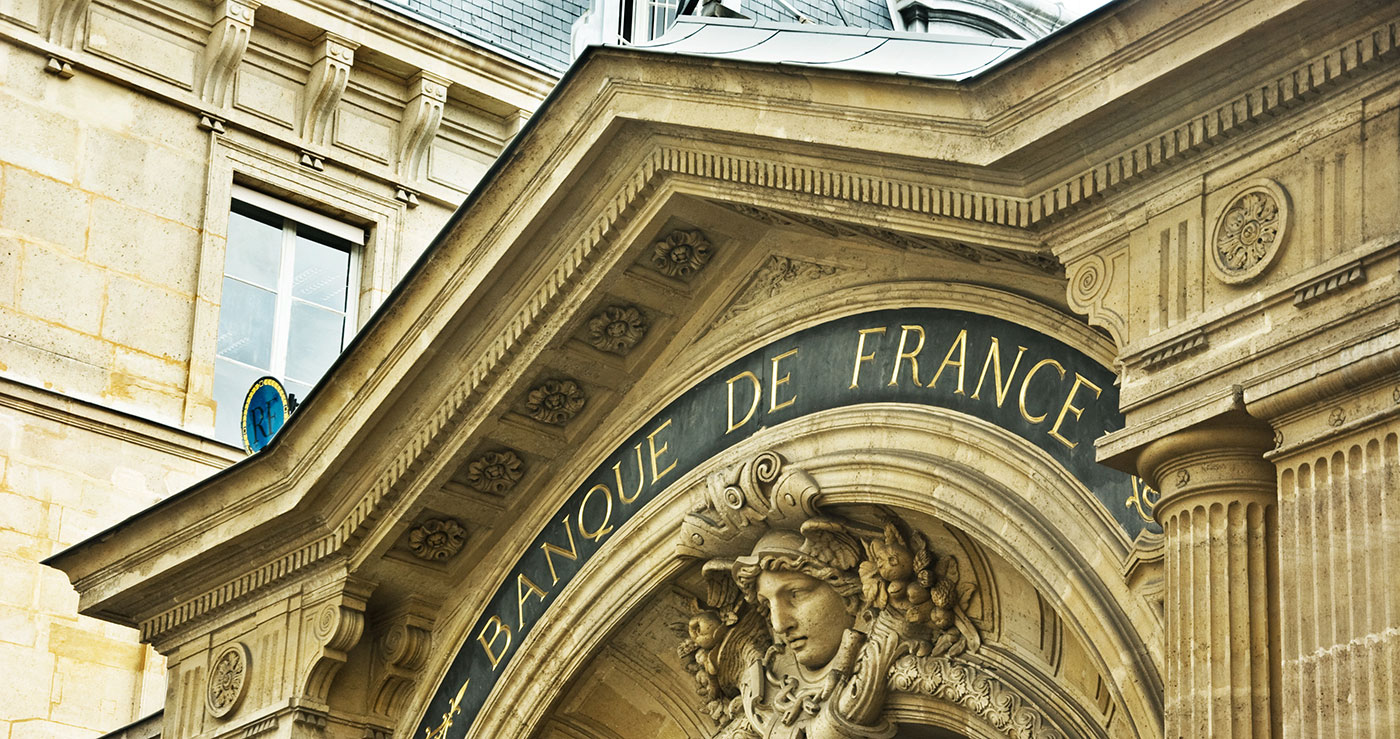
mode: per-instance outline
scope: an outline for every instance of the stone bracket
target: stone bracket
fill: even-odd
[[[217,108],[227,107],[232,86],[231,82],[246,50],[254,20],[254,14],[260,3],[256,0],[222,0],[215,12],[216,19],[210,33],[203,56],[200,76],[196,92],[202,100]]]
[[[394,722],[407,708],[419,675],[427,660],[431,648],[433,619],[438,605],[417,597],[410,597],[405,603],[375,624],[375,655],[370,677],[370,714],[385,719],[386,726],[392,726]]]
[[[301,136],[313,147],[324,147],[329,142],[334,114],[347,83],[357,44],[337,35],[328,32],[322,34],[316,42],[316,55],[303,92],[301,124]]]
[[[78,26],[87,14],[90,0],[51,0],[50,12],[45,29],[46,38],[51,42],[69,48],[75,48],[78,40],[77,35]]]
[[[366,602],[374,587],[373,583],[351,576],[345,576],[337,581],[307,596],[303,610],[303,628],[302,639],[304,650],[310,657],[303,671],[301,698],[309,707],[326,706],[331,686],[336,675],[348,658],[348,653],[359,641],[364,631]]]
[[[409,97],[399,129],[397,159],[399,177],[406,182],[413,182],[420,178],[426,156],[441,122],[448,88],[451,84],[448,79],[421,70],[409,82]],[[410,205],[416,205],[416,199]]]
[[[70,61],[56,55],[50,55],[47,60],[44,69],[45,72],[59,77],[63,79],[71,79],[75,74],[74,64]]]

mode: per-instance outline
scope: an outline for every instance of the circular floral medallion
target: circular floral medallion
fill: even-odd
[[[448,559],[460,551],[464,543],[466,530],[456,521],[451,519],[430,519],[410,531],[409,546],[415,556],[421,559],[431,561],[440,561]]]
[[[1280,186],[1270,180],[1262,180],[1245,187],[1230,200],[1217,222],[1213,236],[1211,253],[1218,278],[1227,283],[1239,284],[1255,280],[1272,264],[1282,243],[1288,216],[1286,195]]]
[[[526,400],[526,408],[530,416],[539,422],[557,425],[561,425],[576,415],[585,406],[585,399],[582,389],[573,380],[550,380],[530,391]]]
[[[210,667],[206,698],[207,707],[210,714],[218,719],[225,716],[234,710],[245,692],[250,661],[250,651],[241,643],[232,643],[217,651]]]
[[[711,256],[711,248],[708,239],[699,231],[688,231],[678,230],[670,234],[665,238],[655,243],[651,261],[654,269],[669,277],[688,279],[707,264]]]
[[[588,325],[588,339],[590,344],[597,349],[615,354],[624,355],[641,340],[646,329],[646,324],[639,310],[630,306],[610,306],[589,320]]]
[[[499,495],[509,490],[523,477],[524,463],[514,451],[504,450],[496,452],[489,452],[469,463],[467,473],[467,484],[481,492]]]

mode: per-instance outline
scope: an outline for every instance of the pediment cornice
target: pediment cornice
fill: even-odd
[[[859,75],[734,68],[705,62],[716,74],[687,82],[685,66],[621,50],[595,51],[498,165],[272,448],[101,537],[50,559],[76,579],[85,612],[139,624],[148,639],[228,606],[248,594],[333,557],[361,561],[383,547],[421,492],[449,478],[478,426],[535,375],[532,368],[612,274],[661,228],[675,197],[711,201],[767,227],[813,229],[828,236],[971,262],[1048,280],[1059,267],[1044,243],[1046,226],[1195,158],[1220,139],[1242,135],[1262,121],[1301,108],[1396,58],[1397,23],[1372,24],[1348,42],[1266,79],[1231,82],[1203,96],[1208,112],[1186,111],[1068,179],[1038,190],[1027,171],[1002,171],[988,164],[1031,146],[1022,134],[990,134],[1003,112],[1032,99],[1000,100],[1021,83],[988,78],[966,86],[904,80],[862,80]],[[176,605],[161,600],[166,579],[193,573],[200,593]],[[297,532],[280,551],[254,550],[241,543],[271,528]],[[1071,100],[1046,140],[1101,106]],[[1132,89],[1154,75],[1128,69],[1115,105],[1132,104]],[[251,555],[241,572],[195,566],[215,559],[238,560],[230,551]],[[889,114],[901,98],[890,90],[927,95],[898,115]],[[1082,153],[1059,152],[1060,170],[1086,161]],[[979,105],[928,110],[981,95]],[[801,97],[792,95],[794,75],[806,81]],[[1041,55],[1070,54],[1062,41]],[[1061,82],[1083,72],[1083,65],[1062,72]],[[714,137],[696,138],[696,130],[718,130]]]

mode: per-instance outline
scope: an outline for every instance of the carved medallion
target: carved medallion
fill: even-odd
[[[701,231],[691,231],[677,230],[654,244],[651,259],[652,266],[662,274],[672,278],[688,279],[704,267],[711,259],[711,244]]]
[[[499,495],[514,487],[524,475],[524,463],[514,451],[506,449],[494,452],[489,452],[469,463],[467,473],[467,484],[480,492]]]
[[[216,653],[210,667],[206,698],[206,703],[209,713],[216,718],[224,717],[234,710],[246,691],[247,681],[247,673],[250,667],[250,652],[244,644],[235,642],[224,647]]]
[[[580,386],[574,380],[550,380],[531,390],[526,399],[526,409],[530,417],[540,422],[555,425],[562,425],[575,416],[585,406],[586,398]]]
[[[1255,280],[1271,265],[1277,255],[1284,236],[1288,215],[1286,195],[1280,186],[1269,180],[1261,180],[1244,188],[1226,206],[1215,227],[1211,252],[1217,277],[1227,283],[1240,284]]]
[[[693,599],[678,654],[693,678],[710,716],[722,727],[713,737],[726,739],[873,738],[894,736],[896,728],[883,714],[889,691],[923,693],[961,704],[1010,736],[1063,737],[1044,714],[965,656],[979,651],[982,636],[966,612],[976,592],[975,584],[961,581],[957,557],[935,552],[926,536],[906,521],[882,510],[873,524],[824,514],[815,503],[820,488],[806,472],[767,452],[737,468],[711,476],[701,500],[684,519],[676,541],[681,554],[704,559],[705,597]]]
[[[426,561],[443,561],[457,554],[464,545],[466,530],[454,519],[430,519],[410,531],[409,546],[415,556]]]
[[[588,341],[595,349],[620,355],[626,355],[643,337],[648,327],[646,322],[640,311],[634,306],[615,305],[606,308],[588,321]]]

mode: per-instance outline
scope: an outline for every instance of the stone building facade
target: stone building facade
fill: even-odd
[[[96,533],[244,457],[227,435],[216,436],[215,386],[227,232],[232,201],[252,197],[360,233],[346,305],[361,323],[374,311],[552,86],[556,73],[367,3],[16,1],[0,5],[0,329],[0,667],[8,685],[0,694],[0,737],[93,737],[148,715],[165,704],[164,661],[129,629],[79,616],[76,596],[61,575],[38,561]],[[237,402],[217,412],[237,429]]]
[[[1386,737],[1400,731],[1400,600],[1387,578],[1400,568],[1400,18],[1393,3],[1310,0],[1124,0],[1028,46],[987,40],[980,69],[967,39],[833,30],[803,58],[753,59],[709,41],[746,35],[766,55],[813,30],[731,18],[696,22],[652,49],[594,48],[583,55],[269,448],[46,560],[72,580],[83,615],[133,627],[167,662],[164,737],[936,737]]]

